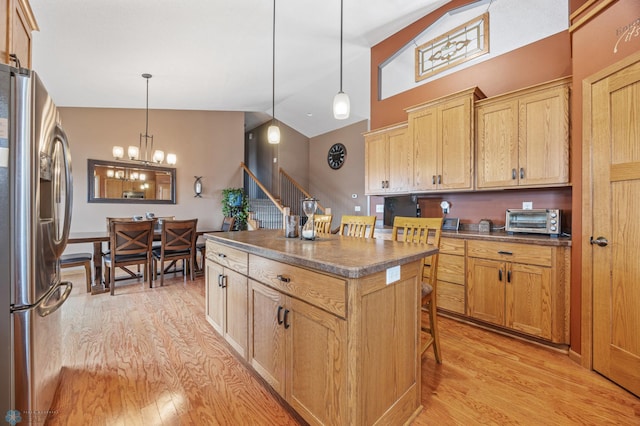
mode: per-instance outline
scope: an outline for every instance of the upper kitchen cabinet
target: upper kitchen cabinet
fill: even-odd
[[[531,187],[563,186],[569,184],[569,92],[570,78],[563,78],[532,87],[479,101],[476,108],[477,132],[477,189],[492,189],[522,186]]]
[[[407,192],[410,187],[412,167],[413,163],[411,141],[407,134],[407,123],[398,124],[375,130],[364,134],[365,142],[365,194],[370,195]]]
[[[472,88],[439,99],[411,107],[406,109],[408,116],[408,132],[412,145],[413,165],[411,191],[453,191],[473,189],[473,130],[474,104],[479,99],[484,98],[484,94],[477,88]]]
[[[28,1],[26,0],[1,0],[0,9],[2,13],[0,16],[0,49],[0,62],[7,64],[11,64],[10,54],[15,54],[20,62],[20,67],[31,68],[31,32],[39,29]]]

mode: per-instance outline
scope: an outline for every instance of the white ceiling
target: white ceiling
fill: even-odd
[[[273,1],[266,0],[30,0],[40,31],[33,34],[33,67],[40,75],[58,105],[72,107],[144,108],[146,85],[141,73],[152,73],[149,85],[149,109],[213,110],[256,112],[248,115],[248,130],[267,120],[271,114],[272,92],[272,35]],[[370,47],[451,0],[344,0],[344,67],[343,90],[351,97],[351,117],[340,122],[332,116],[332,101],[339,88],[340,0],[278,0],[276,4],[275,112],[277,119],[310,138],[370,117]],[[149,126],[153,129],[153,117],[151,113]]]

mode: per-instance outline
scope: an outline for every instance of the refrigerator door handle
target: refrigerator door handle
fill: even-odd
[[[31,305],[11,306],[10,313],[27,311],[33,309],[42,317],[44,317],[56,311],[67,300],[71,293],[73,286],[71,282],[65,281],[51,287],[47,293],[36,303]],[[52,303],[50,303],[55,294],[63,288],[65,287],[64,291],[59,298]]]
[[[54,239],[57,256],[61,256],[66,246],[71,224],[71,211],[73,199],[72,184],[71,156],[67,136],[63,129],[57,124],[54,131],[54,139],[60,142],[62,148],[64,161],[65,187],[67,192],[65,201],[64,214],[61,238],[58,240]]]
[[[42,317],[44,317],[56,311],[67,300],[71,293],[73,286],[71,282],[66,281],[60,283],[52,288],[52,289],[40,302],[36,304],[35,309],[38,314]],[[55,299],[53,303],[49,304],[50,300],[57,291],[63,287],[66,287],[63,292],[61,296],[56,300]]]

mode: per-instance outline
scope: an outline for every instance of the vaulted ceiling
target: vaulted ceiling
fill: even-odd
[[[89,0],[30,0],[40,31],[33,34],[33,67],[40,75],[59,106],[123,108],[145,108],[146,85],[141,73],[151,73],[153,77],[149,83],[149,105],[151,109],[248,111],[247,127],[252,128],[270,118],[272,99],[272,34],[273,2],[269,0]],[[277,0],[275,34],[275,114],[277,119],[310,138],[369,117],[370,89],[370,47],[451,0],[344,0],[344,90],[351,98],[352,111],[349,120],[337,121],[332,116],[332,101],[339,88],[340,0]]]

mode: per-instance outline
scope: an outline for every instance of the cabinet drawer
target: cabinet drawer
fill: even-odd
[[[465,279],[465,258],[462,256],[443,254],[439,254],[438,271],[437,277],[438,281],[445,281],[457,284],[464,285]]]
[[[275,261],[250,254],[249,259],[249,276],[254,279],[278,290],[342,317],[346,316],[346,282],[341,279]]]
[[[443,309],[461,314],[465,314],[465,286],[442,281],[438,281],[437,288],[437,303],[438,309]]]
[[[470,240],[467,244],[467,253],[469,257],[505,261],[543,266],[552,266],[552,259],[553,247],[529,245],[524,244],[497,242]]]
[[[206,242],[206,258],[215,262],[223,266],[247,276],[248,270],[247,264],[248,262],[248,253],[208,240]]]
[[[449,254],[463,256],[465,255],[465,240],[463,239],[442,237],[440,243],[440,254]]]

